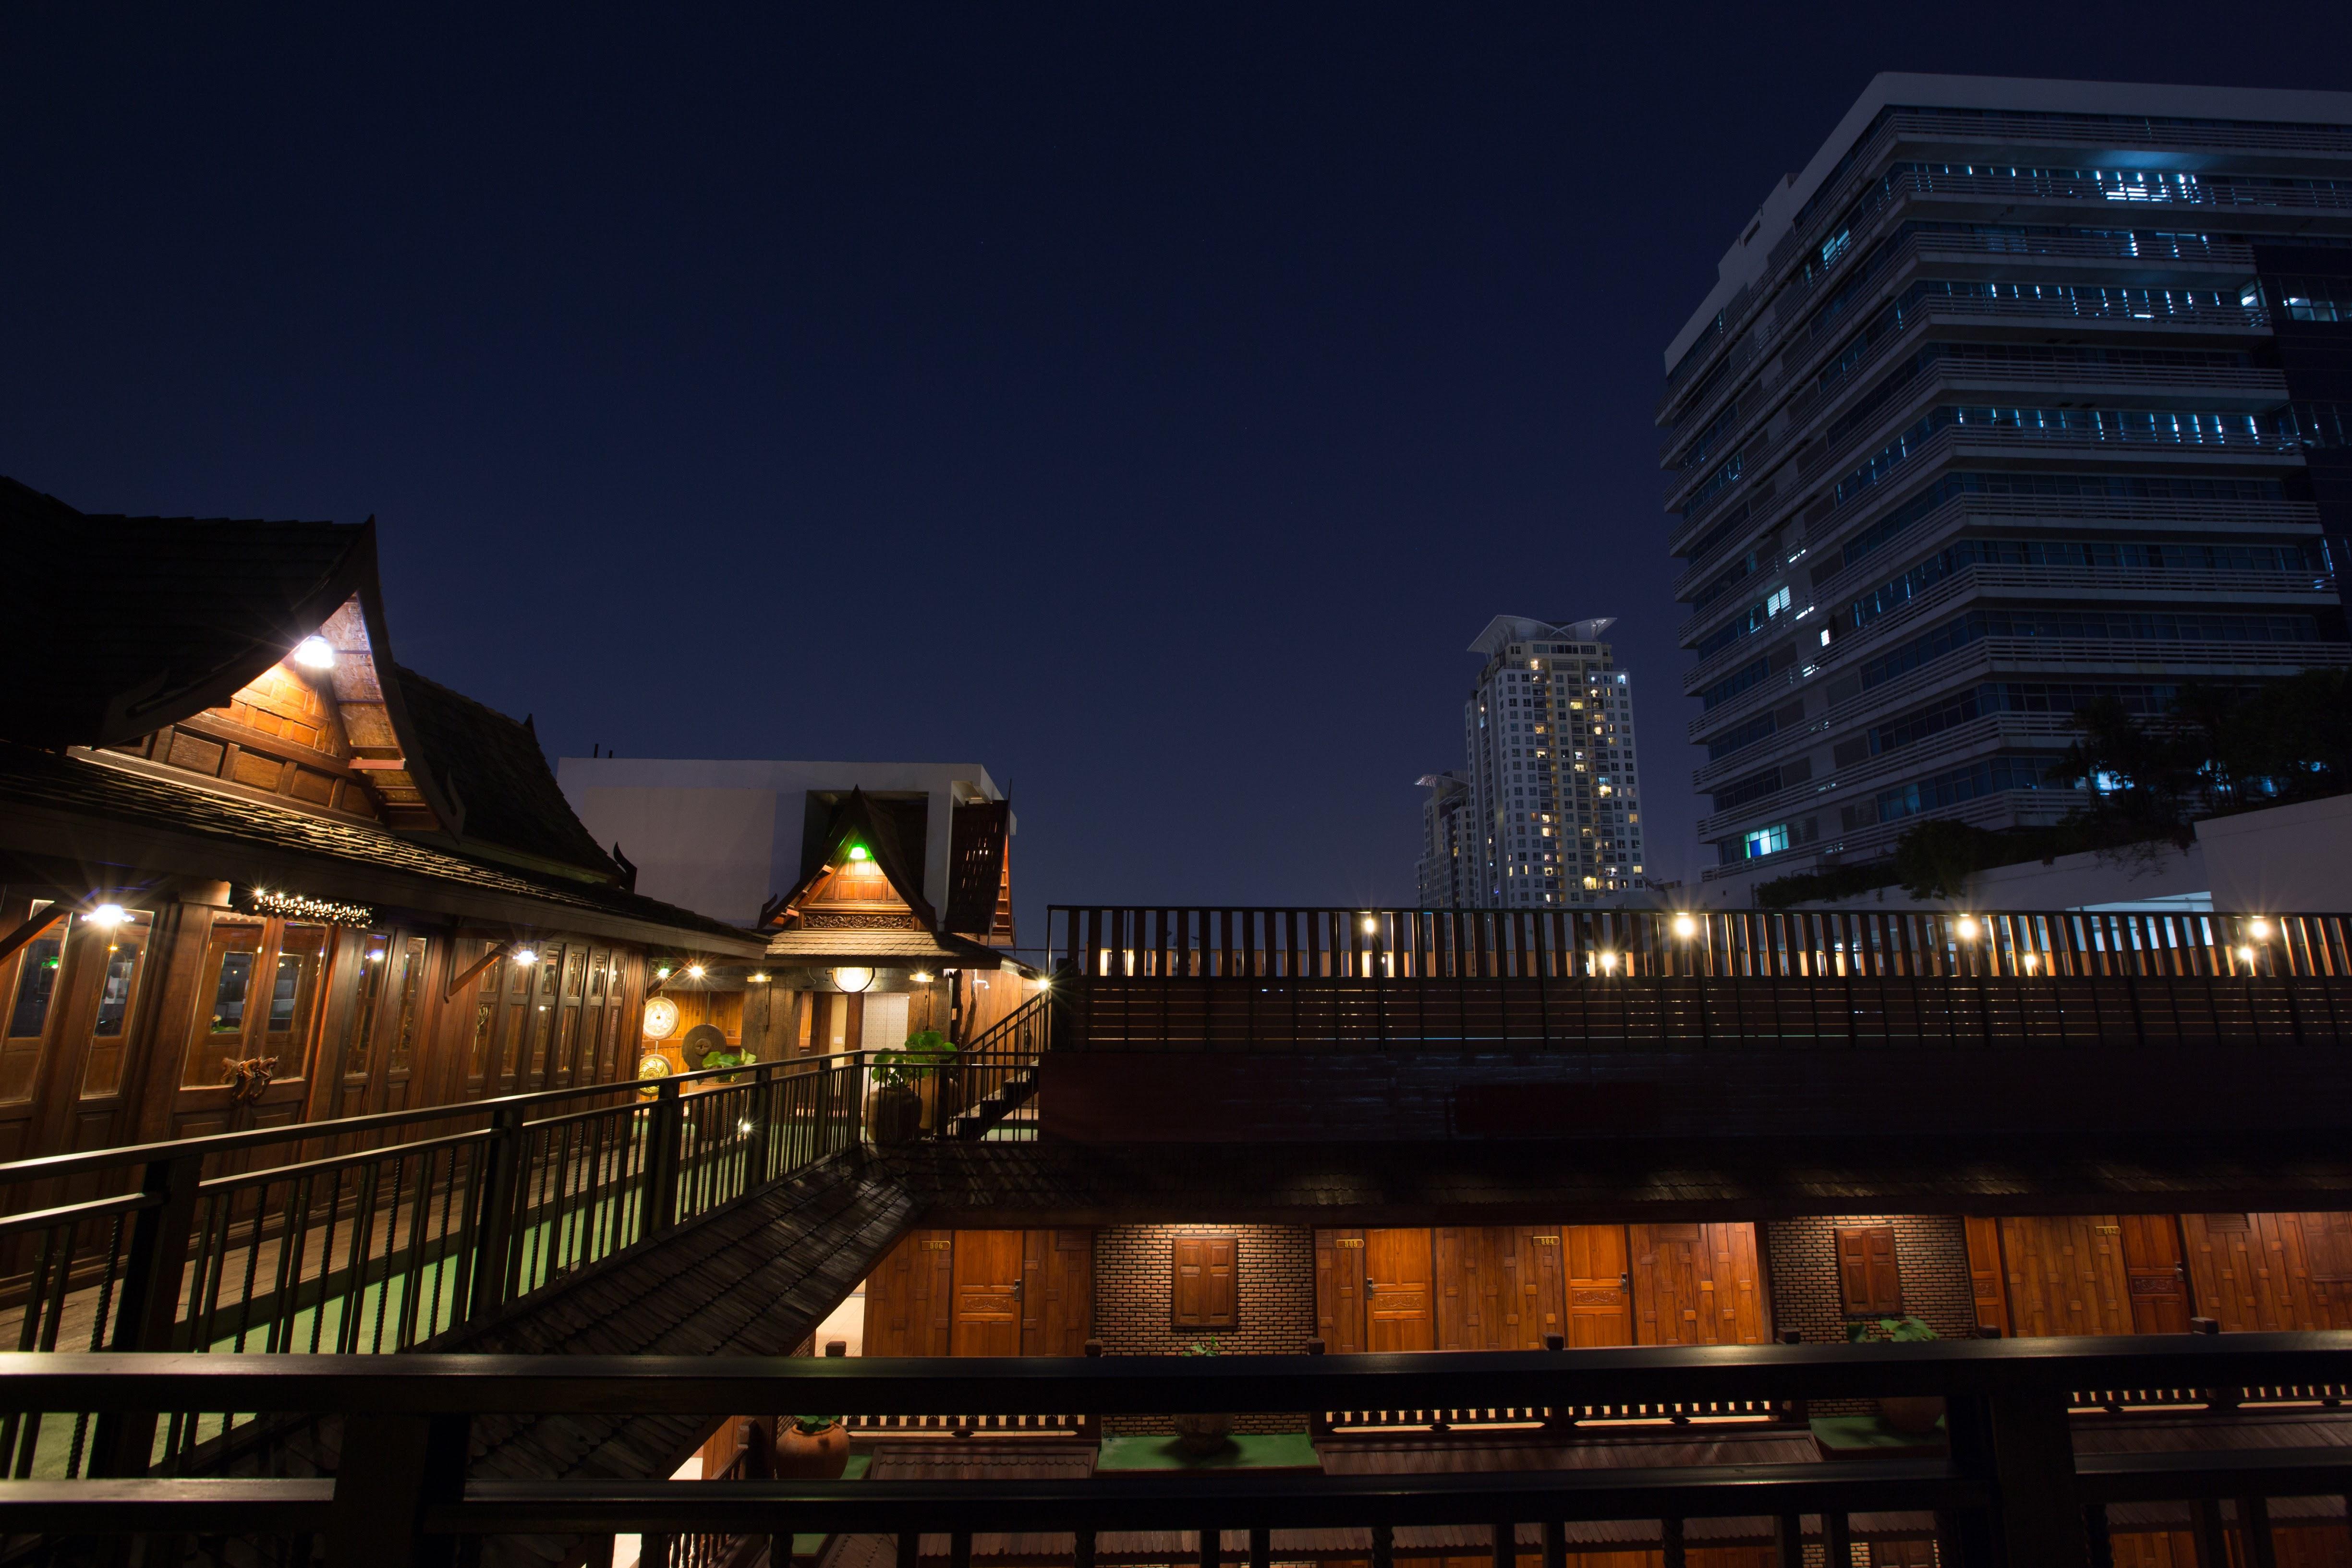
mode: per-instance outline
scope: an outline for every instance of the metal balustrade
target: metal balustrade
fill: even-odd
[[[535,1291],[865,1142],[1034,1135],[1022,1113],[1046,1033],[1046,998],[1037,998],[940,1065],[877,1051],[692,1072],[651,1082],[583,1086],[479,1102],[16,1162],[0,1166],[0,1322],[19,1352],[139,1351],[374,1354],[427,1346]],[[9,1425],[0,1435],[0,1463],[15,1473],[83,1473],[96,1456],[87,1413],[61,1424]],[[221,1432],[223,1416],[172,1414],[153,1440],[157,1458],[184,1455]]]
[[[1434,1355],[919,1359],[20,1355],[0,1361],[0,1408],[21,1422],[55,1410],[96,1410],[110,1424],[163,1407],[341,1416],[341,1463],[334,1478],[204,1479],[155,1475],[0,1481],[0,1529],[24,1539],[205,1535],[345,1564],[450,1562],[490,1537],[534,1536],[582,1553],[614,1533],[710,1538],[877,1535],[908,1562],[926,1533],[947,1533],[951,1561],[969,1561],[978,1532],[1026,1531],[1043,1560],[1091,1564],[1109,1531],[1198,1531],[1203,1564],[1224,1561],[1231,1530],[1253,1568],[1279,1554],[1282,1531],[1339,1527],[1364,1531],[1370,1563],[1392,1568],[1402,1530],[1437,1525],[1490,1528],[1500,1556],[1531,1526],[1549,1568],[1564,1565],[1570,1522],[1653,1521],[1672,1561],[1692,1519],[1754,1519],[1792,1561],[1804,1537],[1797,1515],[1818,1512],[1827,1540],[1850,1540],[1856,1512],[1927,1511],[1939,1549],[1958,1562],[2083,1562],[2117,1501],[2233,1498],[2256,1561],[2269,1552],[2264,1500],[2339,1492],[2352,1485],[2352,1447],[2282,1448],[2267,1429],[2215,1425],[2195,1448],[2075,1454],[2078,1389],[2196,1389],[2226,1402],[2251,1390],[2339,1385],[2352,1374],[2352,1333],[2328,1333],[1875,1344],[1669,1346]],[[1553,1463],[1434,1473],[1240,1473],[965,1480],[488,1480],[468,1474],[471,1428],[480,1416],[732,1415],[743,1409],[828,1409],[877,1417],[950,1406],[1029,1415],[1083,1408],[1100,1416],[1151,1414],[1587,1412],[1741,1413],[1813,1400],[1941,1396],[1948,1448],[1852,1464],[1690,1459],[1593,1467]]]

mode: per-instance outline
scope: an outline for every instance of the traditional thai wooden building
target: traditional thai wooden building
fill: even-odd
[[[3,479],[0,507],[21,582],[0,641],[0,1159],[628,1078],[634,1072],[649,969],[760,956],[764,944],[731,926],[635,894],[625,870],[587,835],[555,786],[533,729],[398,664],[388,639],[373,525],[93,516]]]
[[[978,1036],[1033,998],[1043,973],[1013,959],[1008,854],[1010,810],[1003,800],[956,805],[951,821],[950,883],[944,910],[925,899],[919,867],[925,825],[901,802],[876,799],[855,788],[831,806],[824,830],[806,848],[804,874],[764,911],[768,971],[787,1005],[772,1039],[785,1055],[896,1047],[912,1034],[932,1030],[960,1041]]]

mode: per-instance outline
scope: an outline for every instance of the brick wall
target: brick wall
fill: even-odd
[[[1764,1227],[1776,1328],[1799,1331],[1807,1343],[1843,1343],[1846,1330],[1838,1275],[1834,1231],[1842,1226],[1892,1225],[1905,1312],[1923,1318],[1941,1338],[1972,1338],[1976,1321],[1962,1221],[1948,1216],[1850,1215],[1815,1217],[1771,1222]]]
[[[1150,1225],[1099,1228],[1095,1236],[1095,1333],[1110,1355],[1177,1354],[1207,1333],[1171,1328],[1172,1242],[1179,1234],[1231,1233],[1236,1238],[1237,1328],[1214,1334],[1226,1354],[1302,1354],[1315,1329],[1313,1231],[1309,1228],[1260,1225]],[[1237,1417],[1237,1431],[1304,1430],[1305,1416],[1265,1414]],[[1106,1430],[1115,1433],[1169,1431],[1165,1416],[1107,1416]]]

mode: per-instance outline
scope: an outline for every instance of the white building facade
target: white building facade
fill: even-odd
[[[1992,829],[2054,822],[2080,800],[2055,768],[2083,704],[2111,697],[2137,715],[2162,714],[2184,682],[2242,685],[2352,660],[2328,538],[2345,533],[2326,473],[2344,444],[2339,392],[2299,390],[2296,335],[2338,331],[2327,296],[2352,237],[2352,95],[1887,74],[1876,78],[1807,167],[1775,190],[1721,262],[1719,281],[1667,350],[1660,424],[1690,692],[1706,705],[1694,725],[1709,901],[1739,904],[1766,878],[1881,858],[1918,821],[1942,816]]]
[[[1612,646],[1601,639],[1612,617],[1555,624],[1527,617],[1497,616],[1470,646],[1486,660],[1463,714],[1467,770],[1461,794],[1458,907],[1536,908],[1601,904],[1646,885],[1631,678],[1616,665]]]

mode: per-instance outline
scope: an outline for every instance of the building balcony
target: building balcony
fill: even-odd
[[[1741,420],[1717,438],[1713,449],[1727,453],[1786,401],[1797,403],[1792,416],[1801,422],[1811,415],[1804,401],[1820,395],[1807,385],[1849,335],[1919,277],[2150,288],[2176,293],[2200,284],[2233,300],[2254,271],[2252,246],[2229,242],[2153,235],[2013,235],[1925,232],[1910,234],[1876,263],[1877,281],[1832,319],[1790,328],[1785,334],[1797,339],[1753,382],[1731,377],[1661,437],[1660,463],[1670,467],[1690,437],[1711,425],[1735,395],[1747,406]],[[2202,315],[2176,307],[2161,314],[2118,311],[2118,319],[2165,320],[2172,326],[2266,335],[2268,313],[2258,307],[2218,307]],[[2096,319],[2102,313],[2084,306],[2083,317]],[[2022,323],[2029,312],[2011,313]]]

